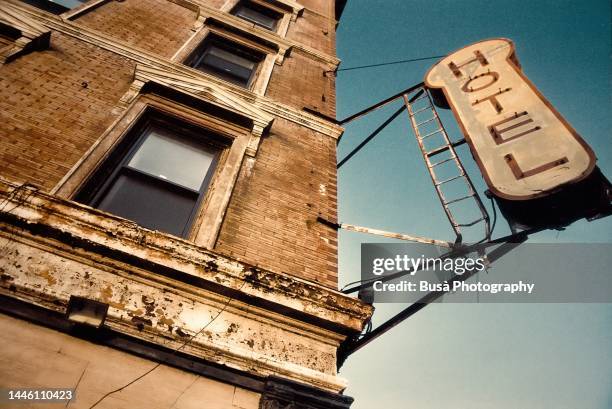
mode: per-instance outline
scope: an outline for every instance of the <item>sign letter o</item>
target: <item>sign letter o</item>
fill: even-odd
[[[497,81],[499,77],[499,74],[495,72],[491,71],[489,71],[489,72],[481,74],[469,79],[462,87],[463,92],[473,92],[478,91],[484,89],[488,87]],[[471,81],[473,81],[481,78],[485,76],[490,76],[491,80],[488,84],[480,86],[479,88],[475,88],[475,89],[468,86],[473,82]]]

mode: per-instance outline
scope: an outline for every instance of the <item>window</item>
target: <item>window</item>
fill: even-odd
[[[223,147],[214,141],[215,137],[208,132],[201,129],[192,129],[169,119],[162,118],[158,115],[151,115],[129,134],[76,198],[97,208],[134,221],[145,227],[166,232],[183,237],[187,237],[197,209],[207,190]]]
[[[232,10],[231,14],[253,23],[268,30],[275,31],[279,20],[283,17],[281,14],[254,2],[250,1],[242,1]]]
[[[260,62],[264,59],[264,55],[232,42],[215,36],[209,36],[195,51],[187,61],[187,64],[201,71],[212,74],[223,79],[241,86],[248,88],[254,77]]]
[[[89,0],[20,0],[26,3],[50,12],[56,14],[61,14],[73,8],[75,8],[88,1]]]

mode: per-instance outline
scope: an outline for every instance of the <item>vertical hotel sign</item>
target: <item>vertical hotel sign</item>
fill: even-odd
[[[431,89],[441,89],[457,120],[491,191],[498,197],[511,200],[526,200],[548,195],[558,190],[564,185],[577,182],[587,177],[595,168],[595,155],[585,142],[524,75],[516,58],[513,42],[506,39],[491,39],[472,44],[449,55],[432,67],[426,75],[425,84]]]

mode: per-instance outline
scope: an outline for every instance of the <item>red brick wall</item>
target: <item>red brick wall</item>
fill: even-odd
[[[99,31],[127,44],[149,51],[164,57],[172,57],[176,52],[192,34],[191,30],[196,20],[196,12],[166,0],[126,0],[122,2],[110,1],[76,19],[77,23]]]
[[[134,66],[125,59],[73,38],[54,32],[51,37],[50,50],[32,52],[0,66],[0,165],[0,175],[13,181],[33,183],[45,189],[51,190],[110,124],[115,119],[111,112],[112,108],[128,88],[131,82]]]
[[[285,58],[282,66],[275,65],[265,96],[299,109],[309,108],[331,117],[335,117],[335,79],[332,73],[324,75],[324,72],[328,69],[326,64],[317,61],[294,50],[289,57]]]
[[[335,5],[335,0],[298,0],[298,3],[305,7],[305,9],[310,10],[324,16],[331,16],[333,17]]]
[[[313,12],[306,8],[296,22],[291,22],[287,34],[287,38],[298,42],[325,53],[335,55],[335,24],[334,20]]]
[[[215,249],[261,267],[290,274],[334,288],[337,286],[337,235],[336,230],[316,221],[319,214],[332,221],[336,221],[336,171],[335,140],[277,117],[268,137],[262,140],[256,160],[252,163],[247,159],[241,170]]]
[[[225,4],[226,0],[203,0],[209,7],[213,7],[214,8],[219,9]]]

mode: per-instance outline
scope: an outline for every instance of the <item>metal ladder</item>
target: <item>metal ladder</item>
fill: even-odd
[[[456,235],[456,244],[460,244],[463,238],[461,228],[474,226],[479,223],[484,223],[485,239],[489,240],[491,232],[488,213],[454,148],[466,142],[464,140],[457,142],[451,142],[434,106],[431,96],[424,86],[416,90],[412,97],[408,98],[409,93],[403,95],[404,103],[408,112],[412,128],[438,196],[451,225]],[[453,214],[449,205],[471,199],[477,206],[481,216],[474,220],[467,222],[458,222]],[[444,185],[458,179],[463,180],[466,188],[466,194],[451,200],[447,200],[444,191]],[[443,180],[439,180],[436,174],[436,167],[449,162],[454,162],[459,174]],[[428,151],[425,146],[424,140],[438,134],[442,136],[444,144]],[[445,151],[449,151],[451,157],[433,163],[431,158]],[[421,113],[431,112],[431,117],[418,123],[416,116]],[[413,105],[426,97],[425,106],[414,111]],[[432,123],[436,127],[423,135],[422,129],[425,125]]]

